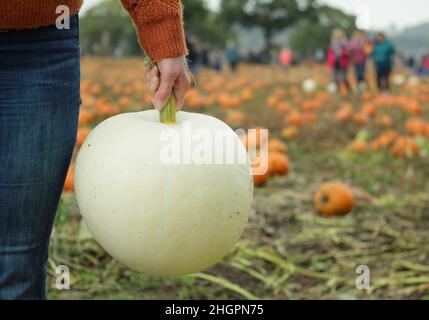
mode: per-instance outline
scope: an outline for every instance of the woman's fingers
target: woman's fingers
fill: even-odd
[[[153,95],[154,94],[155,94],[158,89],[160,85],[160,78],[158,76],[154,76],[149,82],[149,89]]]
[[[174,86],[174,91],[176,98],[176,106],[177,110],[179,110],[183,107],[185,95],[191,84],[191,80],[189,74],[187,73],[182,73],[177,80]]]
[[[157,66],[155,66],[152,68],[145,67],[145,77],[149,82],[151,81],[153,77],[158,76],[158,70]]]
[[[149,87],[154,96],[153,102],[157,110],[162,110],[167,103],[167,102],[173,90],[176,98],[176,104],[178,111],[183,105],[185,95],[190,86],[191,77],[188,69],[185,63],[184,57],[177,57],[175,58],[168,58],[160,60],[157,64],[157,68],[152,69],[146,73],[146,77],[149,83]]]
[[[165,105],[166,105],[169,98],[175,82],[178,76],[170,72],[164,72],[161,77],[160,84],[158,89],[155,94],[154,100],[153,100],[155,107],[159,111],[163,109]]]

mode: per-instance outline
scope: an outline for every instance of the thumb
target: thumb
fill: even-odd
[[[156,109],[160,111],[162,110],[168,101],[169,98],[171,93],[174,82],[175,79],[169,74],[164,74],[166,75],[161,75],[161,82],[159,87],[156,93],[153,101]]]

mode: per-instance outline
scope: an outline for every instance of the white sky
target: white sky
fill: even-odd
[[[371,29],[381,29],[385,30],[391,27],[393,23],[399,29],[409,26],[415,25],[424,22],[429,22],[429,0],[318,0],[322,3],[326,3],[332,6],[340,8],[348,12],[356,14],[358,9],[368,12],[369,16],[368,24]],[[84,10],[103,0],[85,0],[83,10]],[[219,0],[206,0],[211,8],[216,9],[219,4]]]

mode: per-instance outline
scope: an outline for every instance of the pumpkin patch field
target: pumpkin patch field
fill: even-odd
[[[81,217],[74,192],[75,162],[78,151],[94,127],[107,118],[118,114],[152,109],[152,96],[145,83],[143,59],[87,58],[82,59],[81,108],[74,156],[66,179],[50,248],[48,287],[49,298],[76,299],[332,299],[429,299],[429,79],[417,78],[400,66],[394,71],[392,92],[387,95],[378,94],[370,81],[368,91],[345,92],[341,87],[338,93],[330,90],[330,75],[325,66],[296,65],[286,71],[276,66],[242,64],[235,73],[225,69],[221,74],[205,68],[196,75],[197,85],[187,93],[184,110],[211,115],[224,121],[234,130],[239,129],[241,141],[248,148],[253,170],[257,165],[257,156],[267,156],[268,171],[253,175],[254,197],[250,217],[240,241],[221,262],[203,271],[176,277],[152,277],[131,270],[107,254],[95,240]],[[56,268],[60,264],[70,268],[70,290],[55,289]],[[360,286],[362,265],[369,273],[369,286]],[[257,128],[255,137],[245,133]],[[263,129],[268,129],[268,136],[263,137]]]

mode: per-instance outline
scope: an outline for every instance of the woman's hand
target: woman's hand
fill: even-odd
[[[186,92],[191,87],[191,75],[183,57],[177,57],[175,58],[168,58],[160,60],[152,69],[145,69],[145,75],[149,84],[149,88],[154,95],[153,103],[156,109],[160,111],[166,104],[173,89],[176,99],[177,110],[181,109],[183,105]]]

